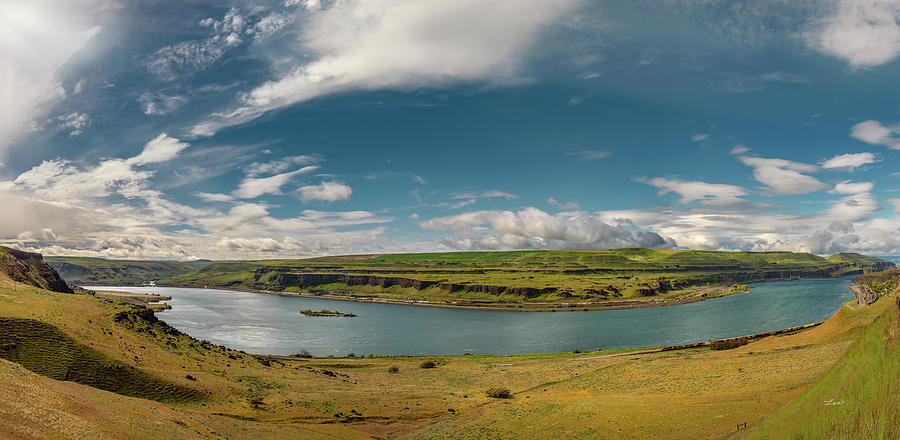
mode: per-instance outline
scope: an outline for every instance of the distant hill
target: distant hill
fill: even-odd
[[[13,281],[57,292],[72,293],[71,289],[55,270],[45,263],[41,254],[21,251],[14,249],[0,246],[0,277],[8,278]]]
[[[97,258],[49,256],[45,258],[46,262],[58,272],[68,283],[79,285],[139,285],[147,281],[156,281],[161,279],[190,273],[204,267],[207,263],[189,263],[158,261],[120,261]]]
[[[664,251],[646,249],[592,249],[586,250],[429,253],[343,256],[285,260],[266,260],[211,264],[195,272],[166,279],[167,284],[315,293],[319,290],[341,294],[366,296],[375,293],[407,298],[423,295],[436,299],[460,298],[507,301],[534,300],[603,300],[660,295],[699,286],[797,278],[822,278],[855,275],[893,268],[894,263],[854,253],[839,253],[826,258],[807,253],[778,252]]]

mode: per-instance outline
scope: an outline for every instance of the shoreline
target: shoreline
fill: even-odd
[[[630,309],[668,306],[694,303],[713,298],[717,298],[750,292],[753,284],[775,282],[810,280],[829,280],[849,277],[824,277],[792,278],[770,279],[749,281],[745,283],[735,283],[751,285],[747,291],[737,291],[711,296],[706,294],[721,289],[728,289],[735,284],[710,286],[707,290],[684,297],[652,299],[618,300],[608,301],[604,303],[589,302],[579,303],[502,303],[496,302],[476,303],[460,301],[446,301],[440,302],[424,300],[411,300],[344,295],[298,293],[229,287],[231,288],[213,287],[213,289],[231,291],[274,295],[287,297],[312,298],[354,302],[442,308],[454,309],[551,313],[556,312],[573,312]],[[161,284],[159,287],[194,288],[202,289],[206,287]],[[139,286],[122,286],[126,287],[141,287]]]
[[[497,357],[538,356],[538,358],[526,360],[494,362],[499,365],[506,362],[517,363],[551,358],[563,360],[573,360],[612,357],[635,355],[709,347],[718,342],[727,342],[743,340],[747,343],[778,335],[789,334],[805,331],[823,324],[834,317],[844,307],[855,308],[853,304],[857,303],[857,297],[844,303],[828,317],[822,320],[810,323],[753,334],[715,340],[710,339],[704,342],[673,345],[613,349],[614,353],[591,355],[592,352],[583,352],[581,356],[554,356],[568,352],[530,353],[523,353],[507,355],[500,355],[480,352],[479,356],[490,356]],[[248,353],[259,358],[282,361],[348,360],[364,360],[368,357],[326,356],[313,356],[309,358],[285,355]],[[420,355],[386,355],[372,356],[372,358],[389,358],[400,357],[418,358],[451,357],[464,356],[468,354],[424,354]],[[216,289],[254,293],[273,294],[281,296],[287,296],[319,298],[324,296],[293,294],[283,294],[283,292],[272,292],[231,289]],[[440,307],[439,305],[423,304],[398,304],[402,305],[414,305]],[[343,301],[370,302],[377,301],[358,301],[343,297]],[[451,306],[450,308],[468,308],[470,307]],[[855,283],[848,287],[854,291]],[[618,309],[627,308],[639,308],[637,307],[618,307]],[[815,278],[826,280],[835,278]],[[139,286],[119,286],[123,287],[141,287]],[[177,286],[159,286],[163,287],[179,287]],[[750,291],[732,293],[748,293]]]

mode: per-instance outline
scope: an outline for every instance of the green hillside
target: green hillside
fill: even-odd
[[[144,282],[190,273],[203,266],[189,263],[158,261],[121,261],[82,257],[71,257],[49,256],[44,259],[53,268],[66,280],[70,283],[80,285],[138,285]]]
[[[719,295],[725,292],[712,290],[700,292],[710,286],[805,277],[835,277],[861,274],[895,267],[893,263],[857,254],[838,254],[825,258],[806,253],[775,252],[663,251],[647,249],[612,249],[606,250],[467,252],[342,256],[287,260],[266,260],[211,264],[195,272],[162,280],[171,285],[234,288],[307,293],[321,293],[411,300],[489,302],[545,302],[549,301],[590,302],[649,297],[671,298],[697,294]]]

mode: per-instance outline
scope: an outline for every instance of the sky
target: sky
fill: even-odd
[[[0,244],[50,255],[166,260],[280,258],[346,254],[472,250],[611,248],[695,249],[900,255],[900,0],[635,0],[626,2],[607,0],[236,0],[232,1],[3,0],[0,13]]]

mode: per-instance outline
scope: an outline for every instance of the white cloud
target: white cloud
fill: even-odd
[[[58,159],[45,162],[19,175],[13,182],[0,182],[0,205],[8,212],[0,218],[0,244],[51,255],[67,255],[130,259],[169,259],[224,258],[292,257],[361,252],[381,253],[400,250],[382,237],[386,228],[380,225],[394,220],[366,211],[342,211],[334,212],[307,210],[295,217],[277,218],[270,214],[268,205],[231,200],[231,196],[220,194],[194,193],[203,199],[233,202],[223,208],[195,208],[167,200],[165,194],[153,188],[154,170],[136,170],[126,159],[106,159],[93,166],[79,167],[68,161]],[[335,231],[338,227],[350,230]]]
[[[166,133],[162,133],[145,145],[142,153],[137,156],[130,158],[126,162],[131,165],[142,165],[165,162],[174,158],[183,150],[190,145],[175,138],[169,137]]]
[[[862,153],[837,155],[827,160],[822,163],[822,168],[827,169],[836,169],[849,171],[853,171],[861,166],[878,162],[878,160],[874,154],[866,152]]]
[[[900,215],[900,198],[893,198],[891,199],[886,199],[885,202],[889,203],[893,208],[893,212],[898,215]]]
[[[243,43],[247,37],[252,37],[252,41],[259,42],[278,34],[285,26],[293,21],[292,17],[275,13],[259,18],[255,16],[245,16],[237,7],[232,7],[220,20],[211,17],[201,20],[198,24],[209,28],[210,32],[208,38],[180,42],[160,48],[142,62],[147,70],[163,78],[173,80],[179,73],[200,71],[208,68],[217,62],[231,49]]]
[[[747,147],[741,144],[736,144],[729,153],[731,155],[739,155],[744,154],[750,151],[750,148]]]
[[[413,178],[414,181],[420,184],[424,185],[427,183],[426,180],[422,177],[418,175],[414,175]]]
[[[582,160],[595,160],[605,158],[611,155],[611,152],[603,150],[581,150],[577,151],[570,151],[565,153],[566,156],[571,156],[576,157]]]
[[[738,186],[725,184],[713,184],[696,181],[684,181],[677,179],[668,179],[659,177],[650,179],[642,178],[635,179],[636,181],[661,188],[659,194],[662,195],[671,192],[676,192],[681,196],[680,203],[686,204],[699,200],[702,205],[721,206],[734,205],[747,201],[739,198],[748,194],[743,188]]]
[[[211,202],[229,202],[234,200],[233,196],[227,194],[213,193],[198,192],[194,195],[206,201]]]
[[[900,133],[900,127],[887,127],[876,121],[872,120],[868,120],[852,126],[851,137],[870,144],[886,146],[893,149],[900,149],[900,138],[894,136]]]
[[[829,188],[827,185],[812,177],[801,173],[806,172],[814,172],[818,170],[818,166],[780,159],[774,159],[740,156],[739,160],[746,165],[754,168],[754,176],[757,181],[766,185],[775,193],[788,195],[795,194],[804,194]]]
[[[211,34],[207,39],[186,41],[160,48],[144,61],[144,65],[150,72],[167,79],[174,79],[177,73],[198,71],[208,68],[222,57],[230,47],[237,45],[242,41],[240,36],[245,30],[245,20],[237,8],[231,8],[221,20],[210,18],[202,20],[200,24],[211,28]]]
[[[450,199],[467,199],[490,198],[499,198],[514,199],[518,197],[516,195],[497,190],[486,190],[488,191],[476,192],[472,192],[458,193],[451,195]]]
[[[317,170],[319,166],[307,166],[297,170],[264,178],[245,177],[239,185],[238,189],[232,193],[235,197],[247,199],[255,198],[267,194],[280,194],[281,187],[288,183],[294,176],[311,172]]]
[[[460,249],[529,249],[609,248],[632,247],[671,248],[676,243],[653,232],[637,230],[611,225],[594,216],[584,213],[563,213],[552,215],[533,207],[528,207],[515,211],[475,211],[447,217],[441,217],[419,222],[420,227],[431,230],[455,232],[458,236],[445,238],[442,243],[448,247]]]
[[[77,136],[81,134],[83,129],[89,126],[91,123],[89,116],[85,113],[74,112],[54,118],[59,122],[60,127],[71,130],[68,136]]]
[[[316,163],[320,160],[316,156],[310,155],[300,155],[296,156],[289,156],[263,163],[255,162],[244,169],[248,176],[256,176],[266,174],[279,173],[295,166],[306,165]]]
[[[690,138],[692,142],[701,142],[708,139],[709,138],[709,134],[705,133],[697,133],[693,135]]]
[[[169,114],[177,110],[189,101],[181,96],[170,96],[162,93],[154,94],[148,92],[141,95],[138,100],[145,115],[152,116],[157,116]]]
[[[21,174],[14,180],[15,184],[31,190],[47,200],[63,201],[90,198],[102,198],[114,193],[120,193],[124,196],[132,195],[142,182],[151,177],[152,173],[134,171],[126,161],[118,159],[114,159],[103,161],[96,167],[88,171],[82,171],[67,161],[58,159],[43,162],[39,165]]]
[[[316,55],[314,60],[283,73],[279,79],[263,84],[243,97],[244,106],[194,126],[190,133],[197,136],[208,136],[223,127],[247,122],[268,111],[329,94],[351,90],[410,89],[463,81],[502,83],[520,81],[516,71],[541,30],[572,10],[582,0],[522,0],[514,2],[485,2],[473,0],[337,0],[322,8],[309,6],[301,26],[302,36],[298,53]]]
[[[854,67],[863,68],[882,65],[896,58],[900,52],[900,0],[840,0],[835,3],[835,10],[828,16],[815,24],[805,35],[807,43],[812,48],[844,60]]]
[[[88,41],[100,31],[100,27],[91,24],[94,20],[93,16],[106,6],[107,1],[60,2],[52,0],[5,0],[0,3],[0,76],[4,85],[0,88],[0,157],[5,152],[6,148],[23,134],[30,121],[45,115],[53,104],[65,97],[65,92],[58,81],[57,70],[86,45]]]
[[[870,182],[858,182],[846,181],[837,184],[832,192],[842,194],[858,194],[871,192],[874,187],[874,183]]]
[[[278,33],[294,20],[293,17],[284,14],[272,13],[262,18],[250,28],[247,32],[253,35],[255,40],[263,40],[272,37]]]
[[[352,194],[352,187],[338,182],[323,182],[317,185],[304,186],[299,188],[299,196],[304,202],[315,201],[315,200],[332,202],[340,200],[348,200]]]
[[[571,201],[563,203],[559,202],[555,198],[551,197],[546,202],[551,205],[560,209],[567,210],[581,210],[580,206],[577,202]]]

